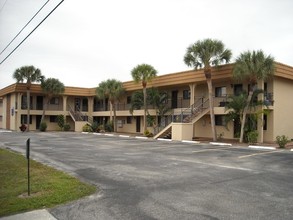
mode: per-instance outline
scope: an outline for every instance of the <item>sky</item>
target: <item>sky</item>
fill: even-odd
[[[123,82],[132,80],[130,71],[139,64],[146,63],[151,65],[158,71],[158,75],[179,72],[191,69],[184,64],[183,59],[187,47],[196,41],[208,38],[220,40],[233,52],[232,63],[239,54],[248,50],[263,50],[265,54],[273,56],[276,61],[293,66],[293,0],[146,0],[65,0],[0,67],[0,89],[14,83],[13,73],[17,68],[27,65],[32,65],[40,69],[45,77],[57,78],[67,86],[71,86],[91,88],[97,87],[100,82],[109,79],[115,79]],[[0,51],[2,51],[14,37],[43,5],[47,0],[0,0]],[[61,0],[50,0],[47,5],[0,56],[0,62],[19,44]]]

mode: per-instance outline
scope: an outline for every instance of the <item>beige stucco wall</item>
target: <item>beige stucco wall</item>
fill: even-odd
[[[285,135],[289,137],[291,139],[293,139],[293,115],[292,117],[293,103],[292,99],[293,91],[293,81],[285,80],[281,78],[275,78],[274,85],[274,97],[275,103],[274,101],[273,120],[273,126],[274,130],[271,138],[275,140],[276,136],[281,135]]]
[[[274,135],[274,111],[270,111],[270,112],[267,116],[267,130],[264,130],[263,132],[263,136],[264,142],[273,142],[275,140]]]
[[[2,123],[3,119],[3,101],[4,100],[0,99],[0,129],[4,128],[3,127],[3,121]]]
[[[126,133],[136,133],[136,118],[131,116],[132,117],[131,122],[130,124],[127,124],[127,117],[117,117],[117,121],[121,121],[123,122],[122,124],[120,123],[117,124],[117,132]]]
[[[193,136],[193,127],[192,123],[172,123],[172,140],[192,140]]]
[[[3,101],[2,108],[3,108],[2,113],[2,128],[5,129],[6,129],[6,97],[7,96],[3,97]]]
[[[87,122],[83,121],[76,121],[75,123],[75,127],[74,131],[77,132],[82,132],[82,129],[84,125],[89,124]]]
[[[210,115],[205,115],[198,121],[194,124],[194,131],[193,136],[196,137],[201,137],[212,138],[211,127],[210,119]],[[220,134],[222,134],[222,138],[229,139],[233,139],[234,137],[234,133],[233,126],[232,122],[227,125],[228,129],[224,126],[216,126],[217,137],[218,135],[218,138]]]

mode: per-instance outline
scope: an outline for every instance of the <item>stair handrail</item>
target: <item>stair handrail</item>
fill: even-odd
[[[73,107],[71,105],[67,105],[69,106],[69,111],[73,117],[74,117],[75,121],[88,121],[90,124],[89,120],[89,116],[88,116],[80,111],[80,109],[77,105],[74,111]]]
[[[208,108],[208,98],[201,97],[197,99],[195,103],[193,103],[190,107],[183,110],[182,109],[180,120],[179,118],[178,122],[185,123],[189,123],[194,117],[195,113],[201,113],[204,109]],[[185,119],[189,117],[190,120],[187,120]]]
[[[174,112],[173,110],[169,110],[172,111],[167,115],[163,115],[161,118],[160,122],[154,129],[154,134],[157,134],[171,123],[173,122],[173,118]]]

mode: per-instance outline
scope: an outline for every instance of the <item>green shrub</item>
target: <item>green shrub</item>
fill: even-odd
[[[44,121],[40,123],[40,129],[39,127],[40,131],[45,132],[47,128],[47,126],[46,121],[45,123]]]
[[[85,124],[82,129],[83,132],[92,132],[93,131],[91,126],[89,124]]]
[[[287,136],[283,135],[282,136],[278,136],[276,137],[276,141],[278,144],[280,148],[285,148],[286,144],[290,142],[289,138]]]
[[[153,132],[152,134],[149,130],[145,130],[144,133],[145,136],[148,137],[153,137]]]
[[[107,122],[105,126],[105,131],[109,132],[113,132],[114,128],[113,126],[113,122],[111,121],[109,122]]]
[[[247,139],[248,143],[256,143],[257,141],[258,136],[258,132],[256,131],[251,131],[247,133]]]
[[[99,132],[100,131],[99,126],[100,125],[96,122],[93,122],[92,127],[91,125],[93,132]]]
[[[64,129],[63,127],[64,131],[69,131],[70,129],[71,128],[69,123],[65,123],[64,125]]]

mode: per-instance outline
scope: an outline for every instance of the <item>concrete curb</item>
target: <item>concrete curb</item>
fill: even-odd
[[[276,150],[276,147],[261,146],[254,145],[250,145],[248,146],[249,148],[258,149],[272,150]]]
[[[36,210],[28,212],[18,214],[10,216],[0,218],[2,220],[41,220],[39,219],[46,220],[57,220],[54,216],[49,213],[46,209],[41,209],[43,210]]]
[[[92,133],[95,135],[102,135],[102,133]]]
[[[214,142],[210,142],[211,145],[215,145],[226,146],[232,146],[232,144],[230,143],[224,143]]]
[[[103,134],[106,136],[116,136],[113,134]]]
[[[119,135],[119,137],[129,138],[131,136],[127,135]]]
[[[166,141],[171,142],[173,140],[171,139],[167,139],[161,138],[157,138],[157,140],[162,141]]]
[[[199,144],[201,142],[195,141],[183,140],[180,142],[185,143],[190,143],[195,144]]]
[[[1,130],[0,128],[0,133],[11,133],[13,131],[9,130]]]
[[[137,136],[134,138],[139,139],[149,139],[147,137]]]

